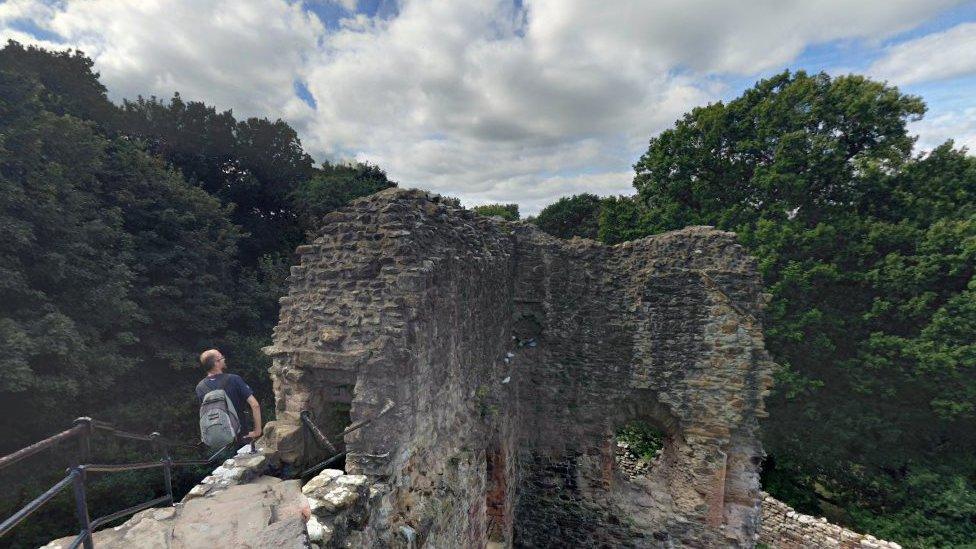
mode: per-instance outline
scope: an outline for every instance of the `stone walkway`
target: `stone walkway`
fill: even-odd
[[[136,514],[122,525],[97,531],[93,536],[94,546],[101,548],[118,548],[175,549],[209,547],[263,548],[267,547],[304,548],[309,546],[305,527],[308,505],[298,480],[283,481],[277,478],[263,475],[267,465],[267,457],[260,453],[248,453],[246,446],[234,457],[227,460],[187,494],[183,501],[171,507],[149,509]],[[64,549],[74,540],[73,536],[52,541],[42,549]]]
[[[308,547],[302,510],[305,503],[298,480],[283,481],[273,477],[260,477],[251,483],[232,486],[205,497],[198,497],[172,507],[145,510],[120,526],[97,531],[93,538],[95,546],[101,548],[123,548],[170,549],[212,547],[264,548],[268,547],[303,548]],[[74,537],[68,537],[50,543],[45,549],[67,548]]]
[[[185,549],[210,547],[265,548],[271,547],[288,549],[363,546],[362,529],[366,522],[368,489],[366,476],[348,475],[341,470],[325,469],[303,486],[299,480],[284,480],[264,475],[268,467],[268,457],[261,453],[249,453],[246,446],[234,457],[227,460],[190,491],[182,501],[171,507],[149,509],[136,514],[122,525],[94,532],[93,539],[95,547],[111,549]],[[41,549],[66,549],[73,540],[73,536],[52,541]]]

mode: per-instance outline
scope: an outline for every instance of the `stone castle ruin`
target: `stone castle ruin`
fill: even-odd
[[[901,549],[896,545],[800,513],[759,491],[758,469],[762,454],[757,432],[772,365],[763,347],[758,317],[764,298],[754,264],[729,233],[696,226],[617,246],[554,239],[530,225],[480,217],[447,200],[418,191],[393,189],[362,199],[327,217],[320,237],[302,248],[271,348],[277,420],[268,424],[256,454],[247,445],[207,476],[173,507],[140,511],[123,524],[94,533],[95,545],[104,548],[157,547],[407,548],[624,547]],[[639,420],[663,434],[658,455],[646,459],[630,454],[619,431]],[[70,548],[73,535],[52,541],[45,549]]]
[[[346,531],[350,545],[414,547],[556,546],[561,547],[751,547],[757,542],[760,514],[758,419],[764,416],[763,397],[771,383],[772,364],[763,346],[759,319],[764,297],[754,262],[729,233],[696,226],[612,247],[583,239],[557,240],[527,224],[477,216],[452,201],[415,190],[389,189],[326,216],[320,237],[298,249],[301,264],[293,268],[270,353],[278,420],[269,426],[266,444],[283,465],[300,469],[330,456],[301,425],[304,411],[345,456],[345,472],[366,477],[369,488],[361,518]],[[628,475],[619,467],[614,434],[621,426],[638,419],[664,432],[664,448],[644,475]]]

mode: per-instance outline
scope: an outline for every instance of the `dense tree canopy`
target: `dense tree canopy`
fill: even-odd
[[[301,224],[307,232],[316,232],[319,221],[325,214],[338,208],[356,198],[371,194],[396,185],[387,178],[385,171],[376,166],[362,163],[356,164],[334,164],[326,162],[316,171],[314,176],[299,183],[293,191],[291,197],[296,206]]]
[[[166,103],[155,98],[124,102],[113,128],[122,134],[142,140],[148,152],[161,157],[180,170],[188,181],[233,207],[231,217],[250,237],[241,242],[241,259],[244,266],[254,266],[263,255],[292,249],[302,241],[304,235],[299,226],[292,192],[315,173],[311,158],[302,148],[296,132],[284,122],[254,118],[238,122],[230,111],[221,112],[200,102],[186,102],[177,94]]]
[[[24,47],[11,40],[6,47],[0,49],[0,69],[7,73],[34,82],[35,98],[24,107],[29,108],[40,108],[57,115],[70,115],[83,120],[102,121],[112,120],[117,109],[107,98],[105,88],[98,80],[98,73],[92,72],[93,62],[80,51],[50,52],[34,46]]]
[[[647,234],[647,230],[641,222],[643,209],[639,200],[632,197],[619,196],[603,198],[598,221],[598,239],[602,242],[609,244],[615,244],[638,238]]]
[[[326,164],[315,169],[293,130],[285,122],[254,118],[243,121],[198,102],[184,102],[178,95],[168,102],[140,99],[117,107],[108,100],[89,59],[79,52],[53,53],[11,42],[0,51],[0,344],[5,349],[0,359],[0,453],[5,453],[64,428],[75,416],[92,415],[145,433],[154,430],[191,442],[197,435],[193,387],[201,375],[196,357],[203,348],[221,347],[233,370],[245,377],[264,406],[270,406],[269,360],[259,349],[269,344],[294,247],[317,227],[320,216],[357,197],[394,185],[377,166]],[[143,475],[121,475],[94,481],[90,489],[93,499],[136,502],[159,489]],[[14,545],[36,546],[48,540],[52,531],[68,530],[69,508],[53,507],[19,530]],[[0,480],[16,488],[0,493],[0,516],[35,497],[45,478],[31,475]],[[101,459],[118,460],[132,449],[107,445]]]
[[[922,116],[926,108],[918,97],[902,95],[897,89],[856,75],[832,79],[825,74],[810,76],[801,72],[793,74],[787,72],[763,81],[734,101],[697,108],[653,140],[637,164],[634,184],[648,207],[647,224],[657,231],[702,223],[734,228],[763,219],[794,219],[805,226],[814,226],[821,218],[867,206],[877,196],[876,176],[894,171],[909,160],[914,140],[906,132],[906,123]]]
[[[12,432],[8,406],[21,403],[11,395],[30,394],[49,407],[61,399],[78,397],[81,391],[102,380],[111,380],[126,367],[118,351],[134,341],[138,308],[130,292],[135,273],[131,270],[133,239],[124,230],[124,214],[117,209],[104,207],[105,189],[100,178],[111,145],[79,120],[43,111],[39,97],[42,88],[34,78],[22,78],[0,70],[0,85],[5,92],[0,104],[0,246],[2,277],[0,297],[5,313],[0,321],[0,335],[5,351],[0,358],[0,386],[5,433]]]

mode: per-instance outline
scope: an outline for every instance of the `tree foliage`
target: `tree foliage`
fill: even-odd
[[[601,204],[601,199],[593,194],[585,193],[568,197],[564,197],[543,209],[533,222],[542,230],[554,236],[567,239],[576,236],[584,238],[596,239],[598,235]]]
[[[509,221],[517,221],[520,217],[518,204],[490,204],[475,206],[472,210],[481,215],[490,217],[497,216]]]
[[[117,107],[108,100],[89,59],[79,52],[53,53],[11,42],[0,51],[0,343],[5,351],[0,358],[0,453],[11,451],[64,428],[75,416],[89,415],[144,432],[155,430],[190,441],[196,436],[193,387],[201,375],[196,357],[203,348],[221,347],[235,371],[244,375],[265,407],[270,405],[269,359],[259,351],[270,340],[294,247],[305,239],[320,215],[356,198],[393,185],[379,168],[367,165],[314,167],[292,128],[283,122],[254,118],[237,122],[233,114],[175,96],[170,102],[140,99]],[[93,501],[116,500],[121,487],[134,498],[160,489],[147,475],[120,475],[91,485]],[[21,476],[1,479],[12,488],[0,495],[0,516],[35,497],[49,479],[39,469]],[[14,545],[36,546],[49,540],[52,533],[72,528],[69,510],[55,507],[45,511],[38,526],[19,529]],[[127,447],[107,445],[100,460],[148,459]],[[180,481],[191,486],[195,478],[184,475]]]
[[[381,168],[367,163],[345,164],[337,164],[326,162],[316,171],[314,176],[297,185],[291,196],[296,206],[301,224],[307,232],[316,232],[324,215],[341,207],[354,199],[372,194],[395,185]]]
[[[198,344],[226,327],[219,320],[232,305],[233,282],[226,274],[233,268],[239,232],[217,200],[183,182],[179,175],[126,140],[103,137],[90,122],[48,111],[43,97],[49,94],[35,76],[18,74],[5,67],[0,72],[3,89],[23,92],[4,96],[0,162],[4,240],[3,338],[13,352],[5,354],[0,389],[4,394],[5,420],[23,419],[22,399],[56,408],[65,401],[74,403],[63,412],[93,403],[89,397],[111,388],[120,375],[133,368],[145,368],[151,362],[167,370],[187,363],[189,355],[174,350]],[[17,434],[31,430],[18,422]]]
[[[200,102],[185,101],[177,93],[169,102],[153,98],[124,102],[113,126],[118,133],[142,140],[148,152],[160,157],[181,171],[188,182],[201,188],[232,208],[232,220],[249,235],[242,241],[240,257],[244,266],[253,267],[263,255],[292,249],[302,241],[304,234],[297,221],[297,213],[292,197],[292,192],[315,172],[311,158],[302,148],[296,132],[286,122],[255,118],[237,122],[231,111],[220,112]]]
[[[615,244],[646,236],[645,226],[642,222],[643,210],[639,201],[633,197],[619,196],[603,198],[598,221],[597,238],[602,242],[609,244]]]
[[[107,99],[105,87],[98,80],[98,73],[93,72],[93,62],[80,51],[51,52],[34,46],[24,46],[12,40],[0,52],[0,66],[4,72],[32,82],[35,96],[30,103],[23,104],[25,108],[39,108],[57,115],[70,115],[83,120],[110,121],[115,114],[117,108]]]
[[[15,409],[21,402],[15,395],[30,395],[40,406],[55,407],[63,400],[71,401],[95,384],[109,382],[127,367],[119,357],[121,350],[134,342],[139,310],[130,290],[134,279],[131,236],[124,231],[124,213],[103,203],[107,192],[100,179],[111,144],[97,137],[88,125],[75,119],[42,110],[41,86],[34,78],[22,78],[0,69],[0,84],[5,93],[0,102],[0,235],[1,300],[4,312],[0,322],[0,337],[5,351],[0,358],[0,387],[5,433],[18,433],[12,421],[25,415]]]
[[[770,418],[764,425],[766,447],[773,457],[764,479],[769,490],[808,511],[823,514],[825,499],[839,503],[844,512],[834,518],[910,544],[936,546],[971,540],[976,533],[974,469],[970,444],[976,439],[976,356],[972,335],[976,322],[976,278],[976,159],[948,143],[926,155],[912,156],[913,141],[905,126],[926,110],[920,99],[859,76],[832,77],[787,72],[760,82],[735,100],[695,109],[654,139],[635,167],[636,200],[617,199],[604,208],[599,235],[610,242],[701,223],[738,232],[740,240],[757,256],[772,298],[765,319],[767,345],[780,367],[777,386],[768,403]],[[792,498],[798,493],[819,494],[819,499]]]

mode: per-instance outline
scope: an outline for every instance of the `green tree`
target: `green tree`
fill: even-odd
[[[48,410],[59,408],[62,402],[78,402],[85,391],[111,382],[128,367],[120,352],[134,342],[139,310],[131,292],[134,279],[131,235],[125,232],[122,211],[105,206],[99,198],[105,191],[100,176],[110,146],[81,121],[42,110],[44,87],[34,78],[25,78],[0,69],[0,188],[0,304],[0,339],[5,350],[0,359],[0,421],[5,433],[3,448],[14,446],[50,423],[49,419],[28,412],[35,407]]]
[[[231,111],[218,112],[215,108],[196,101],[185,101],[177,94],[168,102],[153,98],[124,102],[114,127],[118,133],[141,140],[151,154],[157,155],[182,172],[188,181],[220,199],[223,204],[232,207],[232,220],[250,236],[241,243],[239,258],[243,268],[253,268],[265,254],[289,254],[304,239],[292,195],[299,185],[309,179],[315,172],[311,158],[302,148],[296,132],[286,122],[255,118],[238,122]]]
[[[826,498],[844,510],[836,519],[918,546],[938,546],[971,540],[976,533],[976,515],[972,514],[976,472],[967,441],[976,440],[973,405],[976,388],[976,358],[972,346],[974,267],[974,205],[976,201],[976,160],[947,144],[929,154],[914,158],[906,125],[926,110],[920,99],[859,76],[832,77],[787,72],[762,81],[733,101],[696,108],[654,139],[635,167],[639,205],[615,203],[604,217],[600,232],[608,242],[702,223],[738,232],[740,240],[757,257],[772,298],[765,320],[767,346],[780,366],[777,387],[768,401],[770,416],[764,426],[765,443],[772,457],[763,480],[769,490],[807,511],[823,514]],[[818,494],[820,499],[799,498],[801,493]]]
[[[518,204],[489,204],[472,207],[473,211],[481,215],[489,217],[497,216],[509,221],[516,221],[520,219]]]
[[[369,195],[384,189],[396,186],[395,182],[389,180],[385,172],[378,167],[367,163],[345,164],[325,162],[309,180],[301,182],[292,193],[291,197],[297,208],[302,227],[309,233],[317,232],[322,216],[343,206],[353,199]]]
[[[112,390],[125,373],[137,368],[134,380],[145,380],[194,367],[193,351],[227,330],[234,299],[238,229],[229,220],[229,210],[205,192],[187,184],[179,175],[126,139],[109,139],[99,134],[93,124],[47,111],[43,97],[50,94],[36,78],[0,70],[0,109],[4,114],[0,139],[0,182],[4,189],[0,202],[5,234],[2,336],[12,352],[5,355],[0,384],[5,409],[4,420],[18,426],[4,443],[14,444],[59,425],[77,413],[111,400]],[[36,404],[59,410],[63,417],[51,418],[28,413]],[[173,384],[174,379],[161,379],[162,385]]]
[[[195,355],[201,349],[236,333],[228,324],[238,313],[237,249],[242,234],[218,199],[188,183],[162,161],[147,154],[132,140],[107,134],[103,125],[76,117],[87,107],[58,97],[62,90],[47,88],[41,76],[50,72],[49,66],[29,70],[6,61],[23,53],[16,44],[0,51],[0,342],[5,349],[0,361],[0,428],[4,433],[0,453],[6,453],[64,428],[71,419],[86,413],[146,432],[154,429],[192,441],[194,427],[191,386],[200,377]],[[50,452],[29,463],[31,469],[3,470],[0,516],[5,516],[37,495],[63,467],[61,452]],[[95,481],[90,485],[92,501],[122,506],[159,489],[158,478],[151,484],[146,475],[136,474]],[[72,527],[69,503],[43,510],[35,524],[19,527],[10,543],[33,547]],[[108,461],[140,461],[151,458],[128,447],[101,440],[97,456]],[[63,54],[35,55],[30,59],[42,64],[49,57],[56,66],[63,61]],[[191,483],[194,478],[181,475],[177,481]]]
[[[585,238],[596,239],[598,235],[601,204],[601,199],[596,195],[585,193],[568,197],[564,197],[543,209],[535,219],[534,223],[542,230],[554,236],[567,239],[576,236]]]
[[[903,95],[895,88],[855,75],[831,79],[827,74],[784,73],[760,82],[734,101],[697,108],[653,140],[637,164],[634,184],[651,211],[650,221],[658,231],[702,223],[732,227],[765,219],[795,219],[806,225],[815,225],[820,218],[835,211],[845,211],[864,202],[874,188],[870,182],[875,173],[894,170],[909,160],[914,140],[907,134],[906,124],[921,117],[926,108],[919,97]]]
[[[615,244],[639,238],[648,234],[646,224],[642,218],[645,214],[639,200],[634,197],[618,196],[620,197],[608,197],[603,199],[598,222],[597,236],[600,241],[609,244]]]
[[[37,95],[34,100],[46,111],[59,115],[71,115],[84,120],[111,122],[118,110],[107,98],[105,88],[98,80],[98,73],[93,71],[93,62],[80,51],[51,52],[35,46],[24,46],[10,39],[6,46],[0,49],[0,71],[27,78],[37,83]]]

